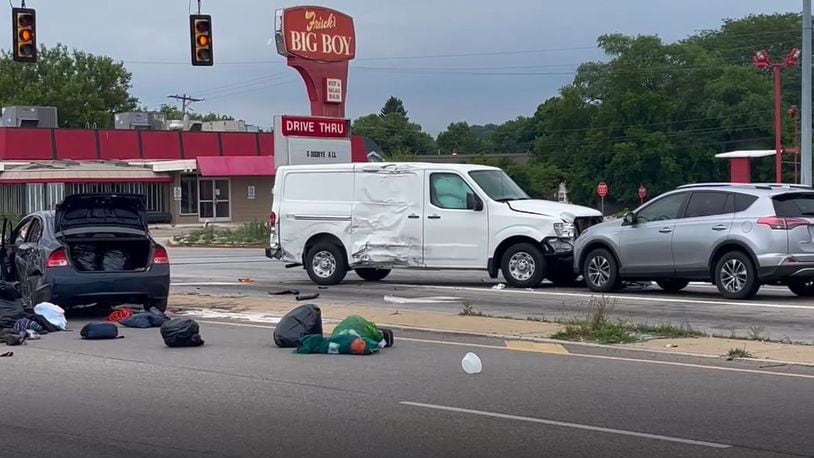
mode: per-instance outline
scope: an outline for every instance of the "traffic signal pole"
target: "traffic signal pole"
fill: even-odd
[[[811,12],[812,4],[811,0],[803,0],[802,43],[802,93],[801,138],[801,184],[811,186],[812,184],[812,127],[812,81],[812,17]]]
[[[781,73],[782,67],[779,65],[774,65],[773,68],[774,90],[775,106],[775,142],[776,156],[775,160],[776,164],[776,174],[775,183],[783,183],[782,172],[782,129],[781,98],[782,94],[781,89]]]

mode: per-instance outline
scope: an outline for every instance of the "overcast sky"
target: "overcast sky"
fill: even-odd
[[[603,58],[595,47],[596,38],[604,33],[657,34],[667,40],[677,40],[700,30],[718,27],[724,18],[739,18],[749,14],[800,11],[802,0],[410,0],[316,0],[304,3],[333,7],[354,17],[357,35],[357,59],[351,63],[347,115],[353,118],[379,110],[390,94],[403,99],[411,118],[435,135],[451,122],[462,120],[477,124],[496,123],[533,113],[537,106],[569,82],[578,63]],[[198,111],[227,113],[262,127],[271,127],[274,114],[309,114],[309,104],[302,80],[268,42],[273,35],[274,10],[298,3],[261,0],[203,0],[203,12],[213,15],[216,66],[194,68],[189,63],[188,0],[28,0],[28,6],[38,9],[39,40],[50,45],[58,43],[123,60],[134,76],[132,93],[151,108],[170,101],[166,95],[185,93],[208,100],[193,107]],[[0,8],[0,32],[9,37],[10,8]]]

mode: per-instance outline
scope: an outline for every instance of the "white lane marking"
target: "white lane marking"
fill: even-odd
[[[459,297],[441,296],[433,296],[414,298],[408,298],[390,295],[384,295],[384,301],[387,302],[401,304],[409,304],[413,303],[417,304],[424,303],[450,303],[459,302],[463,299]]]
[[[646,296],[632,295],[604,295],[604,298],[630,301],[647,302],[716,305],[725,305],[742,307],[765,308],[794,309],[799,309],[814,310],[814,305],[773,304],[769,303],[724,301],[714,300],[686,299]],[[393,283],[388,285],[413,288],[428,288],[448,290],[467,291],[482,293],[487,293],[504,294],[508,293],[534,295],[558,297],[571,297],[588,299],[595,297],[602,296],[601,293],[576,293],[520,290],[511,289],[495,290],[488,288],[444,286],[438,285],[426,285],[404,284]]]
[[[233,282],[187,282],[171,283],[171,287],[181,287],[202,286],[225,286],[242,285],[237,281]]]
[[[633,431],[602,427],[538,418],[504,414],[500,413],[430,404],[402,401],[401,405],[459,413],[469,414],[502,419],[535,423],[574,429],[605,433],[678,443],[720,449],[725,449],[733,447],[733,445],[688,439]]]
[[[552,356],[573,357],[650,364],[696,369],[700,369],[750,374],[814,380],[814,375],[765,371],[750,369],[746,369],[667,361],[652,360],[577,353],[570,353],[566,354],[547,354]],[[477,344],[461,342],[399,337],[398,341],[467,347],[512,351],[516,351],[504,346]],[[200,323],[229,326],[274,329],[274,326],[239,323],[234,323],[219,321],[211,321],[199,320]],[[625,351],[624,347],[618,349]],[[569,342],[561,342],[567,345]],[[482,336],[487,338],[492,336]],[[436,332],[445,332],[441,330]]]

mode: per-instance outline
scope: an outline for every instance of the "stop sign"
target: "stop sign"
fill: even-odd
[[[600,182],[597,187],[597,193],[601,198],[605,198],[608,194],[608,185],[604,182]]]
[[[638,196],[641,198],[639,199],[644,199],[647,195],[647,190],[645,186],[641,185],[640,186],[638,189]]]

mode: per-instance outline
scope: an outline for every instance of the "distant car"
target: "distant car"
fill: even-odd
[[[10,262],[11,280],[19,281],[24,304],[33,305],[43,302],[51,302],[64,307],[95,304],[115,305],[126,303],[166,310],[170,281],[169,257],[165,249],[154,241],[149,233],[146,213],[142,197],[137,195],[82,194],[69,196],[53,211],[35,212],[23,218],[5,241]]]
[[[684,186],[658,197],[621,219],[589,227],[575,242],[575,270],[583,276],[588,287],[595,292],[608,292],[620,288],[622,281],[654,281],[666,291],[676,292],[686,287],[691,280],[714,283],[723,297],[733,299],[752,298],[763,284],[783,284],[799,296],[814,297],[814,190],[802,186],[746,184],[699,184]]]

